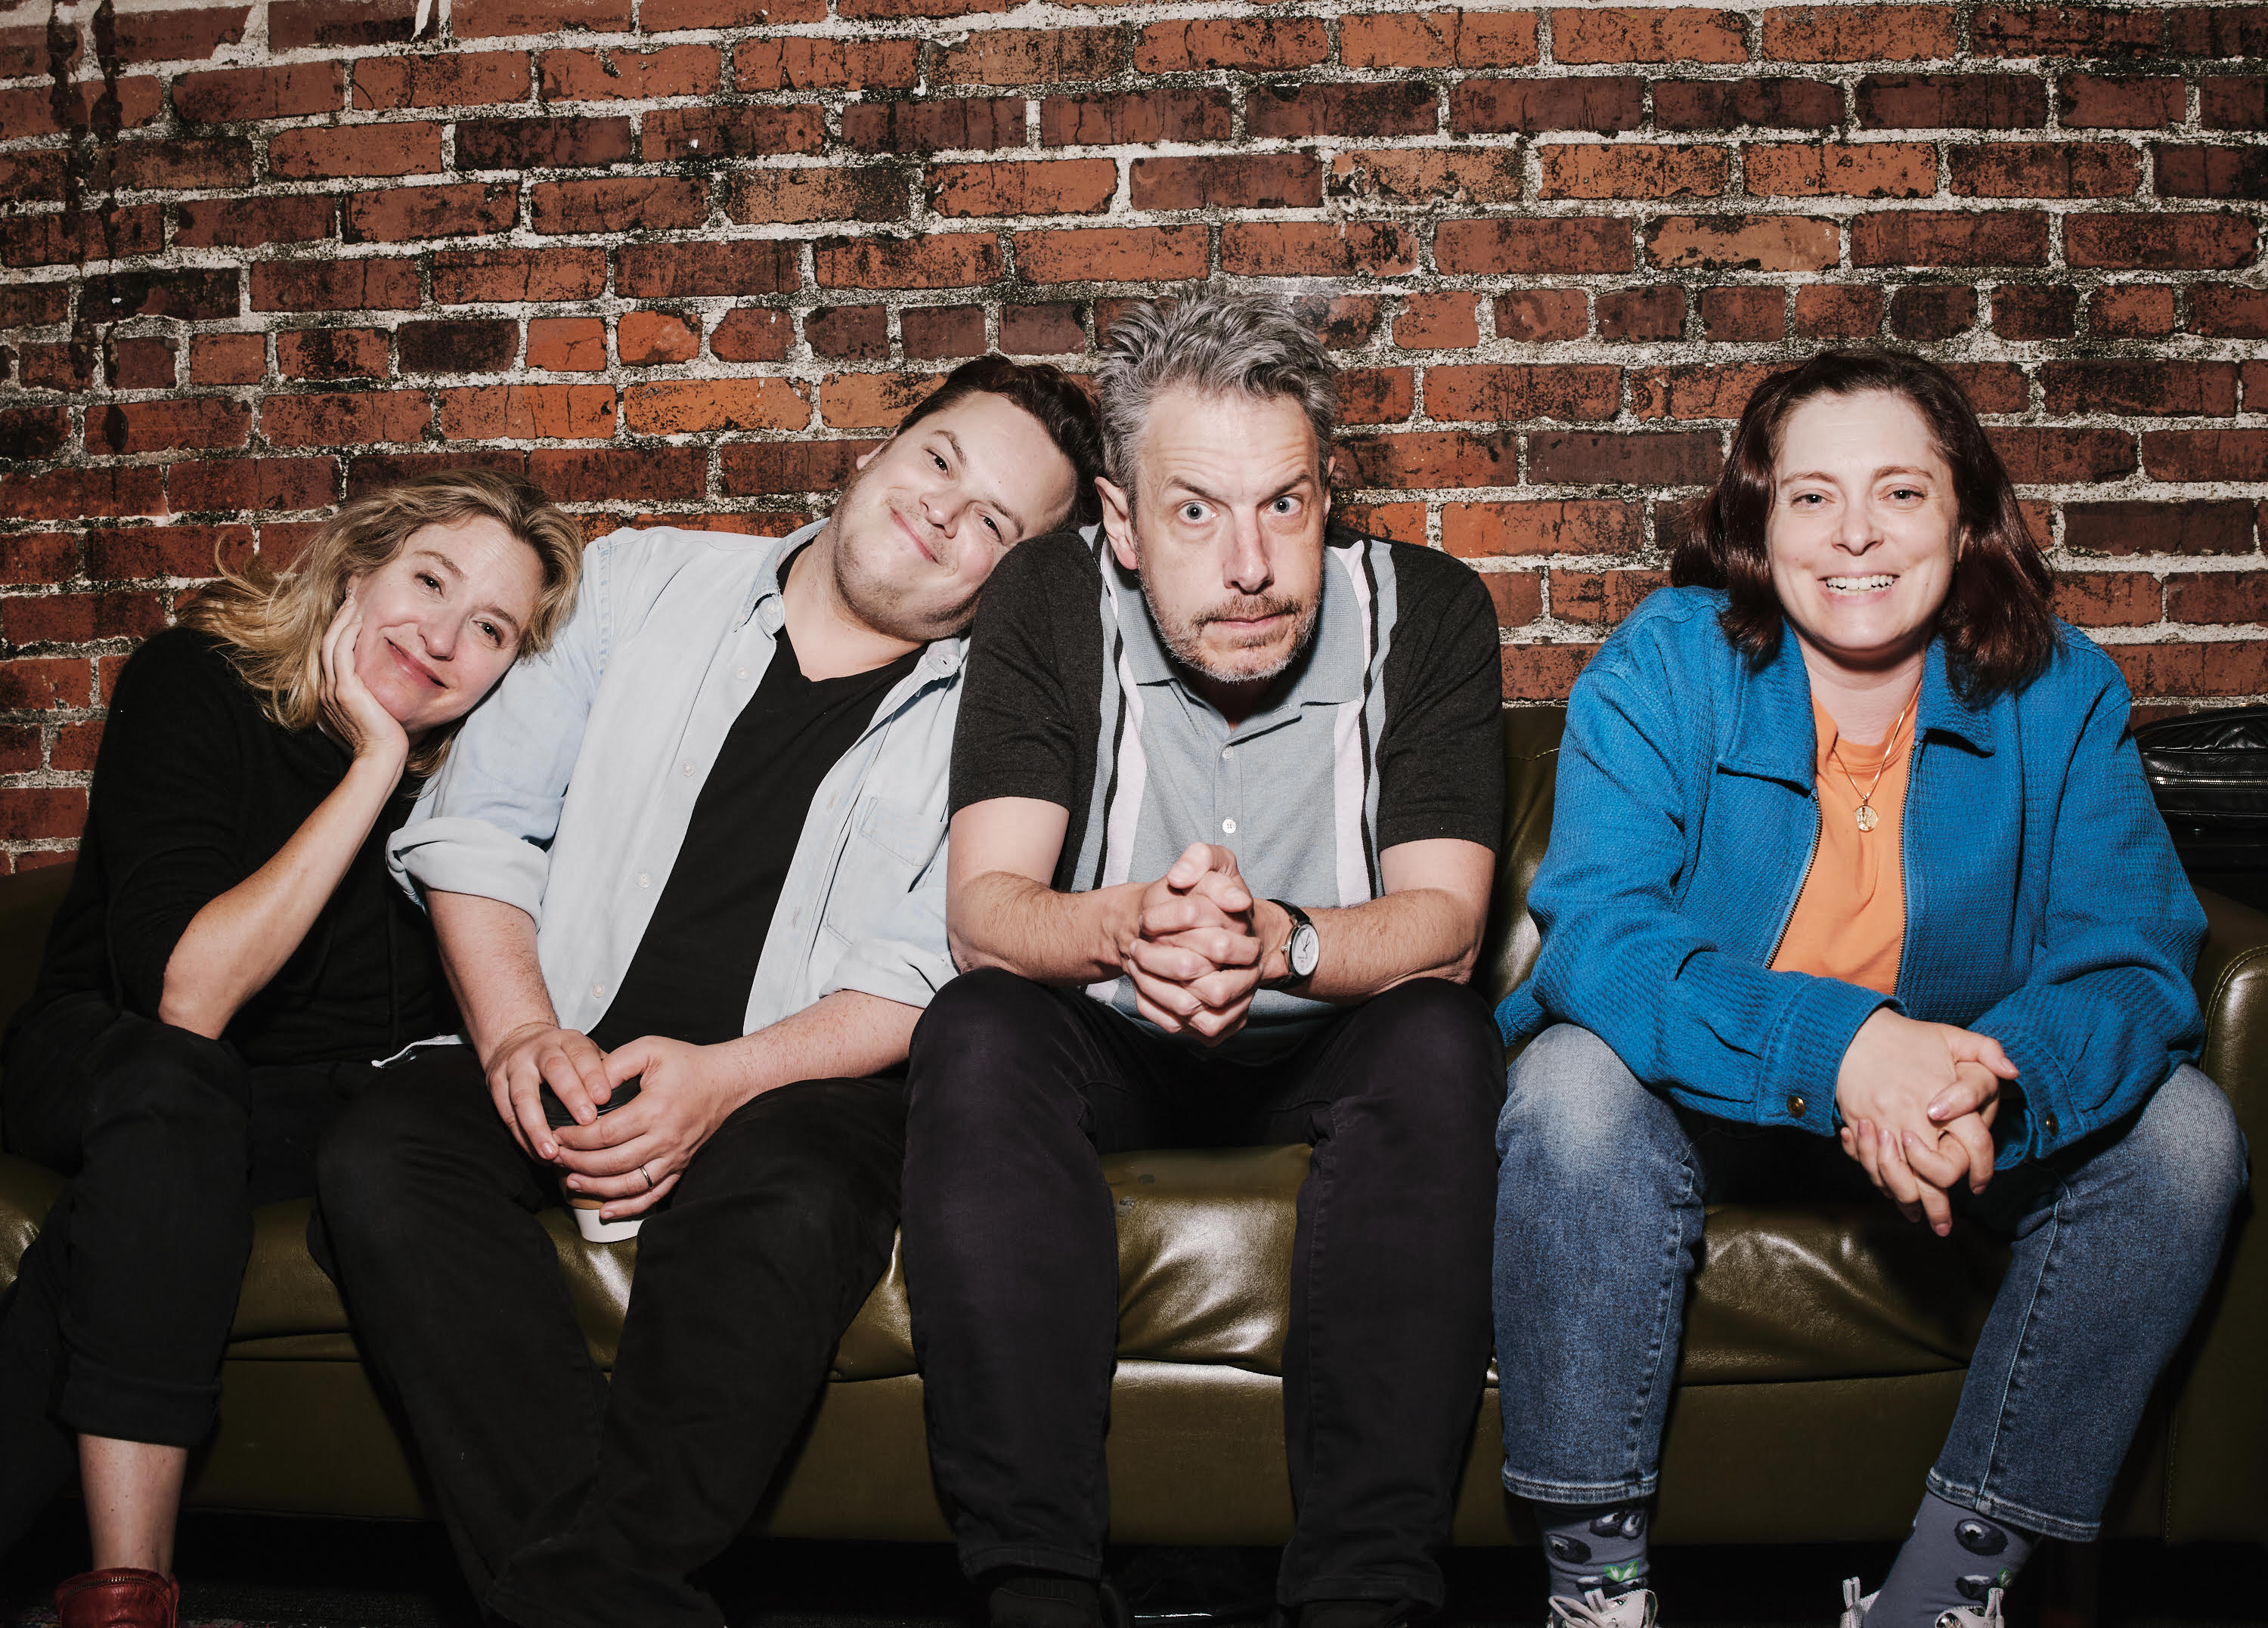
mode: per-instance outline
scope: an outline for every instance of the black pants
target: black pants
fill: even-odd
[[[254,1206],[313,1192],[314,1148],[322,1130],[374,1072],[366,1060],[291,1067],[248,1067],[231,1045],[117,1010],[98,995],[61,999],[25,1021],[11,1038],[0,1112],[9,1150],[71,1177],[27,1251],[0,1316],[0,1551],[4,1553],[74,1469],[77,1433],[189,1448],[209,1434],[217,1415],[219,1367],[249,1250]]]
[[[1298,1523],[1278,1581],[1284,1605],[1338,1597],[1440,1602],[1439,1561],[1489,1355],[1494,1119],[1502,1092],[1501,1046],[1481,999],[1439,979],[1410,982],[1357,1008],[1280,1062],[1249,1067],[1211,1061],[1083,995],[986,970],[955,979],[929,1007],[912,1039],[903,1247],[937,1479],[954,1505],[962,1566],[971,1574],[1010,1566],[1098,1577],[1108,1518],[1103,1437],[1115,1361],[1118,1281],[1115,1221],[1096,1154],[1178,1145],[1313,1144],[1313,1164],[1300,1195],[1284,1384],[1289,1467]]]
[[[896,1218],[903,1126],[903,1086],[874,1079],[806,1082],[765,1093],[735,1112],[696,1156],[637,1237],[636,1278],[609,1388],[578,1327],[539,1207],[557,1203],[556,1170],[524,1156],[499,1119],[471,1052],[451,1048],[403,1067],[360,1099],[325,1142],[320,1159],[321,1222],[363,1353],[409,1425],[469,1582],[487,1610],[524,1628],[602,1628],[721,1624],[716,1603],[687,1580],[742,1531],[825,1380],[836,1341],[887,1265]]]

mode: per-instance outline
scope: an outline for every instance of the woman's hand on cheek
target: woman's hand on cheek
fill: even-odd
[[[357,665],[357,644],[364,623],[358,596],[351,590],[335,615],[320,648],[320,698],[324,716],[357,759],[369,759],[390,766],[398,775],[408,757],[409,741],[405,730],[364,684]]]

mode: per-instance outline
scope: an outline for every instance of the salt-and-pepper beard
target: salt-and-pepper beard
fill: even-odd
[[[1305,605],[1282,596],[1241,596],[1214,606],[1180,624],[1169,621],[1150,593],[1147,583],[1143,579],[1144,596],[1162,642],[1174,659],[1215,683],[1239,685],[1263,683],[1279,677],[1307,651],[1314,634],[1320,606],[1320,595]],[[1283,656],[1261,671],[1223,671],[1205,653],[1202,641],[1204,627],[1220,620],[1248,620],[1286,613],[1298,617],[1294,634]]]

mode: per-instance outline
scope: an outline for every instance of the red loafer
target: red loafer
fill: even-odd
[[[141,1568],[122,1567],[89,1572],[64,1580],[55,1590],[60,1628],[177,1628],[179,1587],[177,1579]]]

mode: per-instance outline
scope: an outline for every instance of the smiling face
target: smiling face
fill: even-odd
[[[1330,463],[1300,402],[1288,396],[1205,395],[1186,388],[1162,392],[1153,400],[1136,458],[1132,494],[1102,481],[1105,526],[1120,565],[1137,571],[1161,639],[1175,658],[1215,686],[1256,687],[1281,674],[1309,642],[1319,609]]]
[[[410,534],[391,561],[356,580],[350,591],[359,602],[364,620],[355,647],[356,672],[366,687],[412,737],[465,715],[510,667],[542,591],[542,566],[534,550],[493,517],[480,516],[454,525],[429,524]]]
[[[978,594],[1009,546],[1063,524],[1075,500],[1076,471],[1038,419],[1004,397],[979,391],[920,421],[858,461],[858,472],[843,495],[829,526],[836,585],[845,605],[875,632],[917,644],[960,632],[973,616]]]
[[[1881,671],[1914,657],[1926,646],[1950,587],[1959,535],[1958,505],[1952,473],[1920,412],[1901,395],[1873,392],[1813,397],[1793,410],[1784,425],[1773,472],[1773,491],[1766,538],[1772,582],[1786,618],[1809,651],[1854,675]]]

